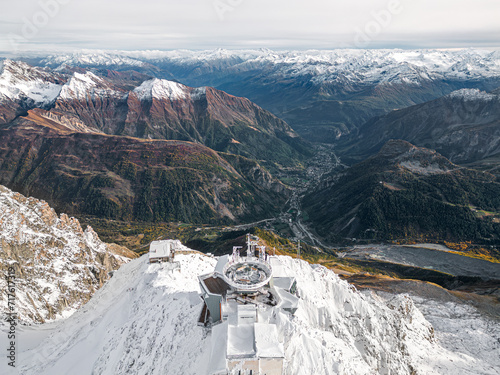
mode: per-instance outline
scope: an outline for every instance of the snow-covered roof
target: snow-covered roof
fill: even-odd
[[[227,357],[252,357],[256,354],[254,346],[255,339],[254,324],[244,324],[240,325],[229,325],[228,328],[227,353]]]
[[[272,268],[272,273],[274,278],[285,277],[289,277],[289,276],[284,267],[281,261],[277,257],[273,256],[268,259]]]
[[[237,318],[238,325],[245,324],[253,323],[256,321],[257,317],[256,306],[252,304],[247,304],[249,305],[238,305],[237,312]]]
[[[150,259],[169,257],[171,256],[173,250],[177,248],[177,244],[178,240],[162,240],[160,241],[154,241],[150,243],[149,258]]]
[[[292,286],[295,281],[295,278],[293,277],[275,277],[274,276],[273,281],[274,286],[285,290],[288,291],[290,290]]]
[[[282,343],[280,343],[278,335],[277,326],[274,324],[254,323],[254,329],[255,341],[256,353],[259,358],[284,358],[284,347]]]
[[[223,274],[223,270],[224,266],[228,263],[229,259],[229,255],[225,255],[220,257],[219,258],[215,268],[215,272],[220,274],[221,275]]]
[[[226,365],[226,352],[228,333],[228,323],[223,323],[218,325],[217,325],[212,328],[211,341],[212,341],[211,350],[210,361],[208,367],[208,374],[211,375],[227,374]]]

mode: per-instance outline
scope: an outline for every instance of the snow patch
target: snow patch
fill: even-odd
[[[457,90],[448,95],[448,97],[461,99],[465,101],[476,101],[480,100],[485,101],[489,101],[497,99],[499,96],[482,91],[478,89],[460,89],[462,90]]]
[[[194,88],[190,94],[191,99],[195,100],[199,100],[204,98],[206,94],[206,91],[207,87],[197,87],[199,88]]]
[[[449,172],[449,170],[435,163],[422,165],[419,161],[406,161],[399,163],[399,165],[413,172],[424,175],[440,174]]]

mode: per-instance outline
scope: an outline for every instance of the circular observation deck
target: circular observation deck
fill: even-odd
[[[223,277],[229,285],[238,291],[255,291],[266,285],[269,281],[272,275],[272,271],[270,265],[257,259],[247,260],[241,259],[240,261],[232,263],[231,262],[227,263],[223,269]]]

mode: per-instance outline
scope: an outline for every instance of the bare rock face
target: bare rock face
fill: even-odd
[[[92,295],[109,279],[110,273],[136,255],[127,249],[114,244],[104,244],[90,226],[84,232],[77,219],[61,214],[59,218],[56,213],[46,202],[32,198],[27,198],[0,185],[0,270],[6,275],[9,268],[15,269],[15,306],[20,322],[28,324],[39,323],[66,317],[70,315],[89,300]],[[0,280],[0,314],[5,315],[8,307],[7,298],[7,280],[4,276]]]

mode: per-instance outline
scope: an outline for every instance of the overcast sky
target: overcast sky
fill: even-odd
[[[2,0],[4,5],[0,14],[0,51],[53,50],[72,50],[84,48],[137,50],[135,49],[167,49],[257,48],[264,47],[277,49],[390,48],[469,48],[500,49],[500,0],[288,0],[84,0]]]

